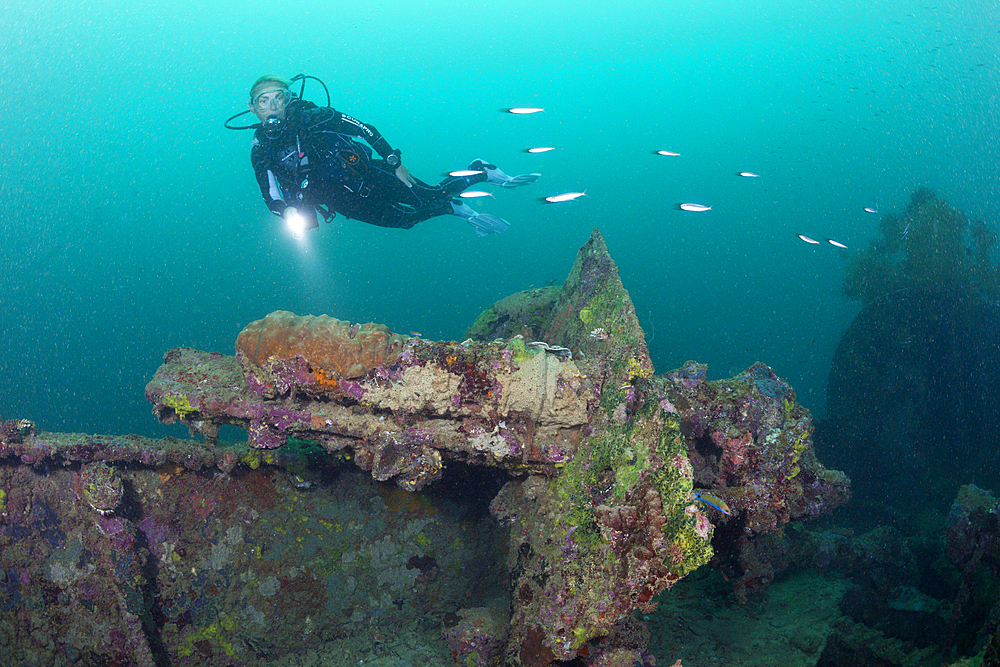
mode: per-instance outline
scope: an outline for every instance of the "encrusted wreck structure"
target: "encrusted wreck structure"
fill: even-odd
[[[49,434],[22,420],[10,420],[0,436],[0,497],[1,645],[11,652],[48,651],[70,664],[84,656],[142,664],[203,664],[250,665],[366,633],[374,651],[388,627],[417,621],[442,632],[456,664],[541,666],[575,659],[594,665],[650,664],[646,628],[634,611],[653,609],[657,596],[712,559],[731,572],[738,599],[768,584],[775,574],[770,546],[787,521],[825,513],[849,499],[849,480],[823,467],[812,452],[812,416],[796,402],[794,390],[763,363],[729,380],[708,381],[706,367],[689,361],[682,369],[655,376],[636,313],[599,232],[595,229],[561,289],[534,290],[510,297],[480,318],[462,343],[398,335],[381,326],[275,312],[243,329],[233,356],[181,348],[170,350],[145,391],[156,416],[165,423],[183,422],[203,442]],[[431,496],[452,470],[462,470],[469,496],[482,495],[490,514],[475,515]],[[225,424],[247,429],[246,444],[219,440]]]

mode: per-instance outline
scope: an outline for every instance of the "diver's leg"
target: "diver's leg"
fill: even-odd
[[[346,216],[377,226],[408,229],[429,218],[452,214],[463,219],[481,236],[503,233],[509,227],[509,223],[494,215],[476,212],[461,200],[452,198],[450,190],[460,192],[475,183],[486,181],[483,173],[467,177],[451,177],[435,187],[417,179],[415,185],[408,187],[393,174],[376,168],[369,171],[364,188],[353,197],[350,210],[343,211]]]
[[[435,187],[417,179],[415,185],[408,187],[397,178],[394,173],[373,165],[366,175],[364,183],[357,193],[351,195],[349,205],[341,212],[348,217],[381,227],[408,229],[429,218],[453,213],[449,198],[440,187]]]
[[[413,197],[421,201],[421,205],[405,212],[403,219],[407,224],[407,228],[432,217],[449,214],[462,218],[481,236],[504,233],[509,227],[509,223],[495,215],[484,213],[478,213],[459,199],[452,198],[445,194],[442,187],[432,188],[419,181],[410,190]]]
[[[453,197],[464,191],[473,185],[486,182],[488,177],[485,171],[481,171],[478,173],[466,176],[450,176],[442,181],[437,187],[441,189],[447,197]]]

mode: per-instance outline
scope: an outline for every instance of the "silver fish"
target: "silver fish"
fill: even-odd
[[[538,153],[542,153],[551,151],[556,149],[554,147],[545,146],[541,147],[534,147],[525,149],[525,152],[533,154]]]
[[[753,172],[743,171],[742,172],[738,172],[738,175],[742,177],[749,178],[759,178],[759,174]]]
[[[571,201],[586,195],[585,191],[581,192],[569,192],[557,195],[549,196],[544,198],[544,201],[551,203],[557,203]]]
[[[797,237],[801,239],[803,241],[810,244],[819,244],[820,242],[807,236],[803,234],[798,234]]]
[[[682,203],[678,205],[680,209],[685,211],[698,212],[711,211],[711,206],[693,203]]]
[[[467,191],[459,194],[459,197],[464,198],[494,197],[492,193],[484,191]]]
[[[545,108],[519,107],[513,108],[506,108],[501,110],[509,113],[519,115],[533,114],[543,112]]]
[[[667,150],[658,150],[654,152],[656,154],[664,156],[680,156],[680,153],[675,152]]]
[[[457,170],[448,172],[448,176],[457,177],[462,177],[471,176],[483,173],[481,170]]]
[[[844,244],[840,242],[833,239],[832,239],[827,238],[827,242],[836,247],[843,249],[847,249],[848,247]]]

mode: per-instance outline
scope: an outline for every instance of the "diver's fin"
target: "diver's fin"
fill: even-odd
[[[506,188],[511,188],[529,184],[538,179],[541,174],[535,173],[528,174],[523,174],[512,177],[505,183],[500,186]]]
[[[477,214],[466,220],[479,236],[484,236],[503,233],[510,227],[509,223],[499,217],[489,214]]]
[[[463,202],[452,200],[451,202],[453,214],[467,221],[480,236],[503,233],[509,228],[510,224],[498,217],[490,214],[476,213],[473,209]]]
[[[524,174],[512,177],[506,174],[495,165],[488,163],[481,159],[476,159],[470,164],[469,169],[481,171],[485,172],[487,176],[487,183],[506,188],[512,188],[528,184],[534,182],[541,175],[536,173],[528,174]]]
[[[452,214],[466,220],[470,219],[477,214],[473,209],[463,202],[452,198],[451,202],[452,209]]]

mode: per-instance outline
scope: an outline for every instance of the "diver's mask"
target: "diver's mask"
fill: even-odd
[[[279,138],[285,129],[286,124],[282,119],[276,116],[271,116],[264,120],[261,124],[265,137],[270,140],[275,140]]]
[[[264,113],[269,111],[278,112],[286,107],[295,97],[294,93],[285,88],[269,88],[257,94],[252,100],[252,106],[257,113]]]
[[[252,99],[251,105],[257,116],[268,115],[261,123],[265,136],[272,140],[277,139],[282,133],[284,129],[284,122],[283,118],[285,109],[295,98],[295,94],[285,88],[279,87],[264,89]]]

